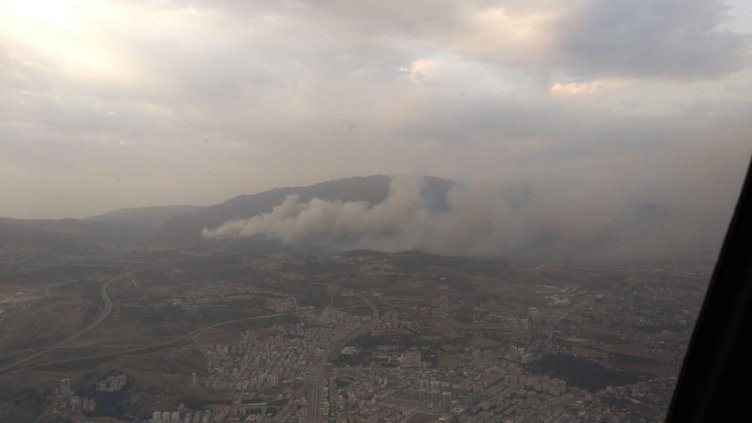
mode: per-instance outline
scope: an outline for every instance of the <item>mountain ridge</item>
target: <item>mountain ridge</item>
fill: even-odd
[[[0,217],[0,248],[29,248],[58,252],[73,251],[111,246],[116,247],[145,246],[178,247],[206,247],[220,245],[260,252],[280,247],[265,240],[217,241],[204,239],[200,232],[207,227],[216,227],[230,220],[249,218],[259,214],[269,212],[289,195],[298,195],[300,200],[306,202],[316,198],[332,201],[363,201],[372,206],[387,198],[392,175],[369,175],[330,180],[309,185],[280,187],[252,194],[242,194],[213,205],[206,206],[178,205],[140,207],[119,209],[81,219],[19,219]],[[429,176],[415,176],[424,179],[424,193],[432,206],[438,208],[445,207],[446,193],[456,182]]]
[[[300,202],[307,202],[314,198],[332,201],[363,201],[372,206],[381,202],[388,197],[392,176],[382,175],[369,175],[331,180],[304,186],[276,188],[254,194],[243,194],[206,208],[195,213],[176,216],[156,230],[153,241],[157,244],[166,246],[187,245],[196,246],[208,243],[200,235],[203,229],[219,226],[228,221],[236,219],[246,219],[262,213],[271,212],[274,207],[282,203],[288,195],[298,194]],[[416,176],[424,180],[424,190],[430,203],[437,208],[445,207],[446,193],[456,182],[430,176]]]
[[[163,206],[151,206],[127,208],[119,209],[100,214],[87,217],[82,220],[109,223],[132,224],[149,228],[155,228],[164,224],[175,216],[182,214],[190,213],[204,209],[209,206],[185,205],[167,205]]]

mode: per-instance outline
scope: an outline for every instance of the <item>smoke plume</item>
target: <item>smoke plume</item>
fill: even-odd
[[[438,254],[537,260],[643,260],[647,259],[676,260],[713,260],[723,235],[723,220],[675,206],[604,193],[593,194],[588,197],[569,195],[553,187],[533,187],[525,184],[503,187],[488,185],[456,185],[448,191],[445,208],[432,208],[422,194],[422,179],[418,177],[392,177],[388,198],[379,203],[329,201],[317,198],[302,203],[296,194],[289,196],[270,212],[247,219],[229,221],[214,229],[204,228],[203,237],[211,239],[258,237],[276,240],[287,246],[311,247],[327,251],[341,251],[353,249],[370,249],[391,252],[417,249]]]

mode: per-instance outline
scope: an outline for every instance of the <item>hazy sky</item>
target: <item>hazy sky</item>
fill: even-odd
[[[752,149],[752,77],[751,67],[752,5],[744,0],[725,3],[712,0],[377,1],[329,0],[295,1],[152,1],[0,0],[0,215],[16,217],[81,217],[118,208],[162,204],[208,204],[281,185],[301,185],[345,176],[390,173],[427,174],[454,179],[539,184],[586,203],[605,192],[623,194],[625,201],[661,201],[726,219]]]

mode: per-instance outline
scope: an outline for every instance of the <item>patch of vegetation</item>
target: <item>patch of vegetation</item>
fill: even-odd
[[[430,341],[417,336],[402,334],[373,336],[368,334],[360,336],[351,342],[351,345],[355,346],[361,351],[368,351],[372,353],[379,346],[383,346],[388,345],[397,347],[396,352],[400,353],[410,349],[418,349],[421,353],[421,361],[430,363],[434,367],[438,365],[439,357],[438,353],[441,349],[441,343],[437,341]]]
[[[339,354],[332,362],[335,366],[342,367],[363,367],[368,366],[372,359],[372,353],[369,351],[360,351],[354,354]]]
[[[614,353],[610,354],[611,361],[618,365],[652,365],[657,364],[657,361],[653,359],[648,357],[644,357],[628,354]]]
[[[526,369],[535,374],[545,374],[563,380],[573,386],[591,391],[597,391],[609,386],[614,386],[630,384],[638,381],[642,378],[638,374],[613,369],[609,369],[594,361],[573,355],[557,353],[558,354],[546,354],[541,358],[528,364]]]
[[[11,401],[13,405],[27,413],[29,417],[39,415],[43,410],[47,402],[47,398],[43,392],[35,390],[25,390],[13,396],[12,401]],[[33,420],[32,418],[27,421]]]
[[[338,377],[335,382],[338,389],[343,389],[347,387],[355,381],[355,379],[351,377]]]
[[[187,408],[195,410],[203,410],[207,406],[208,402],[204,399],[196,397],[190,396],[184,396],[179,399],[179,403],[184,403]]]

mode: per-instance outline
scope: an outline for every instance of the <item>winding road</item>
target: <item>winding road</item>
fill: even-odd
[[[132,272],[128,272],[112,277],[104,282],[101,286],[99,292],[100,296],[103,300],[104,306],[95,319],[79,331],[59,341],[52,345],[13,363],[0,367],[0,374],[8,372],[24,364],[34,360],[53,351],[62,347],[79,338],[91,331],[101,324],[109,315],[112,309],[112,302],[108,295],[107,290],[112,283],[130,274]]]

